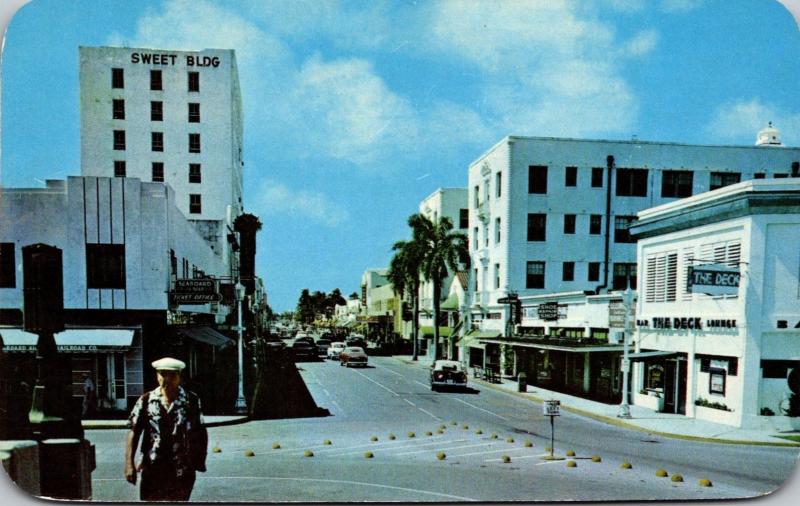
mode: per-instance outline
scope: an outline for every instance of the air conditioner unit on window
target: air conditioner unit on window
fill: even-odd
[[[609,344],[620,344],[624,342],[624,331],[620,330],[609,331],[608,340]]]

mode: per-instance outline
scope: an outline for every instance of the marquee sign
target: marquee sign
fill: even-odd
[[[722,264],[709,264],[705,265],[690,267],[688,279],[689,285],[689,291],[693,293],[701,293],[709,295],[736,295],[738,292],[741,274],[738,267],[732,267]]]

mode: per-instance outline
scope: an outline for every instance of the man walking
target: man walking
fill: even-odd
[[[128,482],[136,485],[137,469],[134,460],[137,446],[141,437],[142,462],[138,468],[141,472],[140,499],[144,501],[186,501],[190,498],[197,471],[204,472],[208,437],[203,423],[200,402],[196,394],[181,387],[181,373],[186,363],[176,359],[167,357],[153,362],[159,387],[144,394],[138,399],[129,417],[125,459],[125,477]]]

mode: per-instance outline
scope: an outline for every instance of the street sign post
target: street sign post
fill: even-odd
[[[550,456],[552,459],[554,455],[554,420],[556,416],[560,416],[560,400],[549,399],[544,401],[543,406],[544,415],[550,417],[551,433]]]

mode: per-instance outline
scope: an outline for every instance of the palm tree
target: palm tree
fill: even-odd
[[[440,340],[439,319],[442,286],[450,271],[456,271],[470,265],[467,235],[453,230],[453,223],[448,217],[442,217],[435,223],[423,215],[415,214],[408,219],[413,231],[413,241],[421,251],[420,256],[419,272],[425,280],[433,282],[433,319],[434,341],[434,360],[439,360],[439,352],[438,345]]]
[[[413,360],[418,360],[418,334],[419,330],[418,319],[418,311],[420,278],[421,250],[418,245],[412,241],[397,241],[391,249],[396,252],[390,262],[387,278],[392,283],[394,290],[402,299],[407,292],[410,296],[412,303],[412,338]]]

